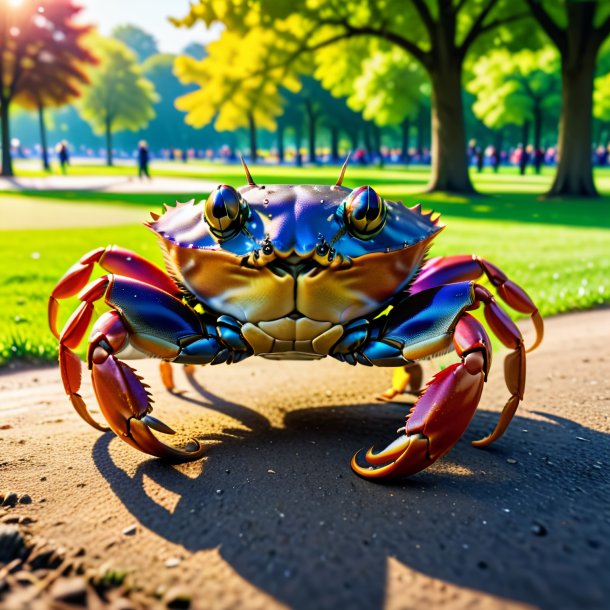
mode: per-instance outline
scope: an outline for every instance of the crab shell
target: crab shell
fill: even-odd
[[[169,271],[185,289],[199,301],[207,311],[229,315],[241,322],[264,326],[268,321],[304,318],[327,325],[344,325],[357,318],[366,317],[384,309],[393,297],[408,287],[421,265],[431,240],[443,227],[422,213],[419,206],[409,209],[399,202],[386,201],[387,216],[383,230],[373,238],[365,240],[352,236],[346,228],[344,218],[345,200],[352,190],[338,186],[288,185],[249,185],[238,189],[250,208],[250,215],[241,232],[226,241],[216,238],[204,220],[204,202],[180,204],[176,207],[168,207],[165,213],[148,225],[160,238]]]

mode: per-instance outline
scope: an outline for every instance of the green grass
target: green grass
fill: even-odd
[[[597,200],[543,201],[538,196],[549,184],[550,176],[518,178],[504,174],[475,176],[477,185],[488,196],[468,198],[412,194],[423,186],[426,176],[419,170],[401,171],[395,168],[384,170],[358,167],[350,171],[346,185],[373,184],[385,197],[404,200],[409,206],[420,201],[427,207],[440,211],[447,226],[434,245],[432,255],[474,252],[495,262],[530,293],[545,316],[607,304],[610,300],[610,197]],[[57,342],[47,329],[46,308],[48,295],[59,277],[84,253],[100,245],[115,243],[134,250],[161,265],[161,256],[153,236],[141,226],[59,230],[0,231],[0,255],[5,263],[0,266],[0,367],[16,359],[40,362],[56,358]],[[155,210],[161,201],[176,199],[168,195],[126,195],[110,193],[60,193],[49,191],[34,193],[40,199],[62,199],[77,204],[82,201],[147,206]],[[279,168],[257,167],[253,174],[259,182],[288,182],[329,183],[337,176],[334,168]],[[214,177],[220,182],[243,183],[239,167],[216,167]],[[598,186],[606,192],[610,192],[610,172],[598,177]],[[63,321],[76,304],[73,300],[62,308]],[[11,193],[11,197],[33,197],[33,193]],[[518,193],[509,193],[515,186],[520,188]],[[207,173],[209,166],[201,164]]]

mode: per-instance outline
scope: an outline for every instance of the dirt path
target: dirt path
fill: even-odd
[[[31,190],[56,191],[91,191],[117,193],[208,193],[217,186],[217,182],[213,180],[195,178],[160,176],[147,180],[140,180],[134,176],[74,176],[53,175],[42,177],[28,177],[0,178],[0,191]]]
[[[211,441],[207,460],[174,468],[137,453],[110,434],[100,434],[83,424],[66,401],[56,369],[29,371],[0,377],[0,488],[31,496],[32,502],[6,509],[3,521],[21,519],[26,530],[72,552],[82,548],[80,559],[94,570],[127,569],[131,585],[162,598],[179,585],[205,608],[349,608],[388,609],[447,606],[453,608],[480,607],[607,608],[610,602],[610,512],[609,508],[610,310],[562,316],[548,321],[546,341],[529,359],[527,399],[504,438],[488,450],[476,450],[467,443],[491,430],[505,396],[498,357],[482,405],[464,439],[443,461],[409,481],[391,486],[367,483],[351,473],[348,460],[356,449],[390,437],[404,416],[404,406],[374,403],[373,395],[387,384],[389,371],[347,366],[335,362],[299,363],[250,360],[233,367],[202,369],[191,386],[179,370],[175,377],[184,394],[172,395],[162,391],[153,361],[138,366],[156,392],[156,415],[180,430]]]

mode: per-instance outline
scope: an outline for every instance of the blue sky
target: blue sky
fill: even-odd
[[[81,0],[77,3],[84,7],[81,20],[97,25],[102,34],[109,34],[113,27],[120,24],[130,23],[138,26],[151,33],[157,40],[160,51],[165,52],[180,52],[189,42],[208,42],[218,36],[217,30],[209,31],[200,23],[190,29],[176,28],[167,21],[168,16],[180,17],[186,15],[189,9],[189,0]]]

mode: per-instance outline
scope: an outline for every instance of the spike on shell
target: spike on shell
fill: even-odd
[[[334,186],[339,188],[342,184],[348,164],[351,155],[351,151],[350,151],[347,156],[342,166],[339,177],[337,181]]]
[[[240,153],[240,157],[243,168],[245,172],[248,185],[253,186],[257,186],[253,179],[249,170],[242,155]]]
[[[160,217],[160,215],[154,212],[150,212],[150,215],[153,221],[157,221]]]

